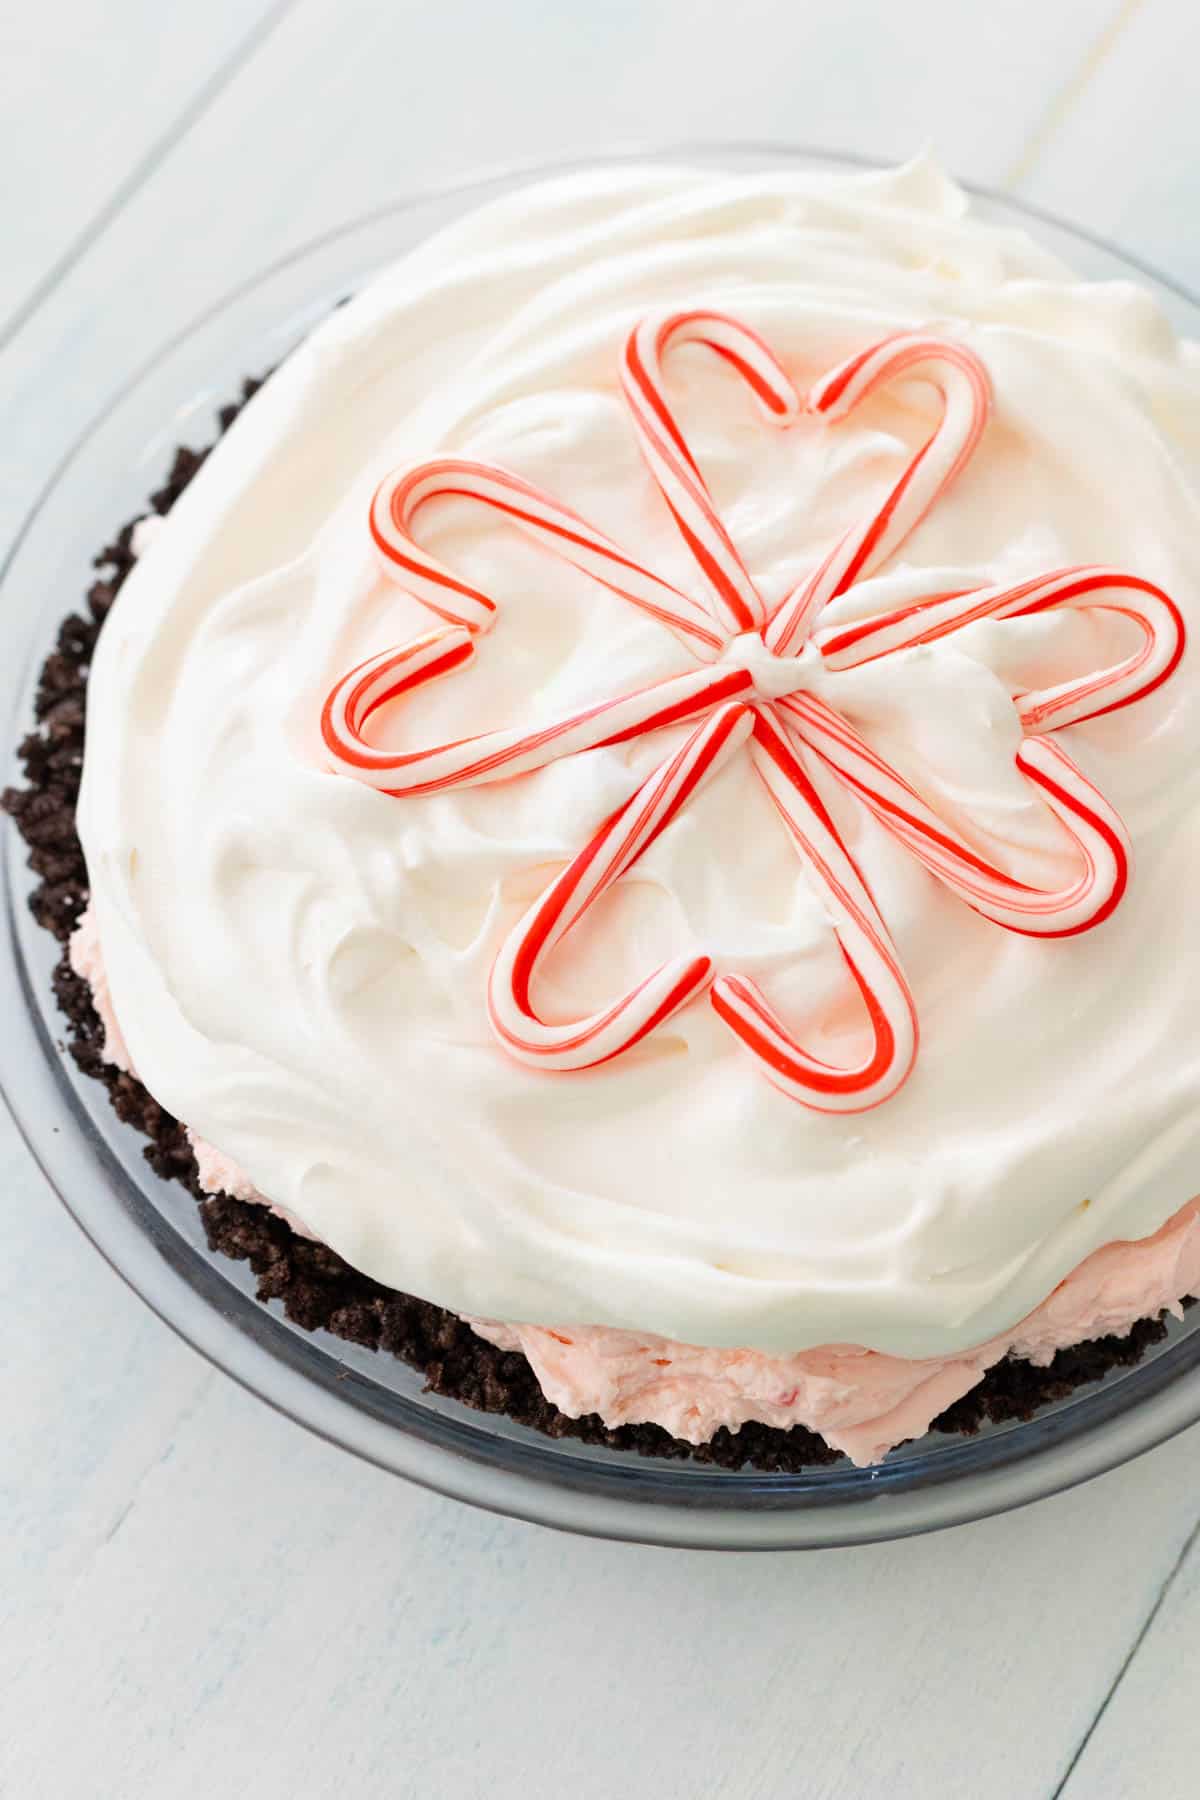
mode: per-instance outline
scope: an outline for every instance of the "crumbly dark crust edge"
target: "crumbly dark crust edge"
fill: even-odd
[[[548,1436],[733,1469],[749,1466],[767,1472],[794,1472],[835,1461],[839,1455],[820,1436],[801,1427],[784,1430],[751,1423],[696,1448],[651,1424],[608,1429],[596,1414],[571,1419],[546,1400],[524,1355],[496,1350],[447,1310],[383,1287],[321,1245],[302,1238],[263,1208],[202,1192],[184,1128],[131,1076],[103,1061],[103,1033],[87,984],[70,969],[65,946],[87,899],[87,871],[74,822],[84,747],[86,691],[92,653],[102,623],[133,564],[131,522],[94,559],[99,576],[88,589],[85,612],[69,612],[41,669],[35,708],[36,726],[18,748],[26,785],[7,789],[0,799],[29,848],[28,863],[38,879],[29,901],[34,918],[64,946],[53,977],[55,997],[66,1022],[68,1049],[82,1073],[104,1084],[116,1115],[149,1139],[143,1153],[158,1175],[182,1182],[199,1204],[211,1250],[251,1264],[260,1301],[280,1303],[288,1319],[310,1332],[322,1328],[345,1340],[398,1357],[424,1375],[426,1389],[483,1412],[501,1413]],[[972,1435],[985,1422],[1021,1420],[1120,1366],[1132,1366],[1166,1334],[1162,1320],[1144,1318],[1124,1337],[1107,1336],[1061,1351],[1045,1369],[1011,1357],[994,1366],[975,1389],[940,1415],[931,1429]],[[165,515],[209,454],[180,446],[165,485],[149,499],[152,510]],[[247,380],[238,399],[217,414],[218,435],[226,431],[261,383]]]

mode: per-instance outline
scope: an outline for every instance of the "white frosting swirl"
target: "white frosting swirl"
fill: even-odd
[[[984,922],[942,890],[836,785],[822,789],[894,933],[921,1014],[922,1056],[900,1096],[865,1116],[823,1117],[776,1093],[701,1001],[614,1065],[574,1076],[537,1073],[507,1060],[487,1030],[485,976],[499,940],[551,875],[673,744],[670,734],[580,756],[509,784],[396,800],[325,772],[316,722],[325,689],[351,663],[427,626],[429,616],[379,575],[364,524],[372,484],[395,463],[447,451],[494,459],[554,491],[652,567],[694,592],[698,577],[638,456],[616,384],[617,350],[639,315],[666,304],[716,304],[761,329],[801,382],[896,326],[944,326],[983,356],[996,387],[997,411],[970,469],[883,573],[834,604],[843,619],[930,592],[1017,578],[1071,562],[1115,562],[1164,585],[1200,628],[1200,375],[1146,295],[1123,284],[1084,286],[1025,238],[972,223],[960,192],[923,162],[892,174],[850,178],[651,169],[592,172],[526,190],[453,225],[342,308],[274,375],[189,488],[121,592],[93,668],[81,821],[114,1007],[132,1057],[151,1091],[325,1241],[377,1278],[465,1313],[635,1328],[694,1343],[793,1351],[834,1341],[922,1357],[974,1346],[1021,1318],[1098,1245],[1152,1233],[1200,1186],[1200,968],[1192,898],[1200,889],[1200,660],[1140,705],[1065,733],[1071,752],[1125,816],[1136,848],[1132,889],[1112,921],[1069,942],[1024,940]],[[863,1027],[832,934],[744,757],[718,776],[550,963],[538,1000],[550,1017],[595,1008],[666,956],[691,947],[757,979],[784,1014],[844,1057]],[[1070,849],[1012,764],[1019,733],[1009,693],[1113,660],[1101,624],[1064,614],[979,625],[926,648],[811,682],[1004,865],[1031,881],[1063,876]],[[393,711],[382,741],[421,744],[568,710],[681,668],[670,634],[501,524],[451,501],[422,521],[422,541],[499,601],[503,615],[470,668]],[[684,348],[671,367],[690,440],[735,541],[768,601],[782,594],[892,480],[930,418],[920,388],[895,390],[842,426],[771,431],[716,360]]]

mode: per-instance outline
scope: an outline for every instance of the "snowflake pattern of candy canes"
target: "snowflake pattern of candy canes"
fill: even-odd
[[[911,1073],[919,1045],[916,1007],[891,935],[805,764],[814,756],[943,884],[1000,927],[1032,935],[1061,938],[1095,928],[1118,906],[1129,879],[1129,842],[1119,817],[1054,736],[1064,728],[1136,702],[1169,678],[1185,650],[1184,624],[1175,603],[1153,583],[1115,568],[1072,566],[1010,586],[938,594],[843,625],[822,625],[828,603],[882,568],[971,458],[987,426],[992,392],[984,364],[966,345],[917,332],[889,335],[823,376],[802,396],[764,339],[734,317],[695,309],[647,317],[629,336],[620,359],[621,386],[647,467],[703,577],[703,601],[659,577],[547,492],[493,464],[443,456],[391,474],[370,504],[370,529],[386,572],[441,622],[434,629],[358,664],[330,689],[321,717],[331,768],[394,796],[421,794],[519,776],[566,756],[686,723],[691,733],[590,838],[509,933],[492,964],[487,1007],[495,1037],[512,1057],[543,1070],[583,1070],[620,1055],[702,994],[778,1088],[807,1106],[827,1112],[863,1111],[892,1097]],[[868,1021],[870,1044],[859,1062],[839,1067],[806,1050],[755,983],[696,954],[672,959],[594,1015],[562,1023],[543,1020],[532,997],[540,964],[596,901],[632,868],[706,780],[742,750],[750,756],[831,924]],[[1018,881],[981,855],[811,687],[812,658],[831,671],[846,670],[946,636],[979,619],[1031,616],[1057,607],[1118,614],[1137,628],[1136,649],[1110,667],[1012,698],[1023,732],[1015,764],[1074,840],[1077,873],[1050,892]],[[585,708],[531,731],[518,726],[409,752],[373,748],[365,730],[378,709],[463,666],[497,615],[496,603],[419,547],[412,533],[418,513],[433,499],[467,497],[498,514],[673,632],[690,658],[679,674]],[[877,509],[842,536],[812,573],[769,610],[725,529],[668,398],[663,367],[669,349],[687,341],[705,346],[737,374],[778,429],[805,417],[836,424],[887,384],[905,378],[929,381],[941,400],[936,426]]]

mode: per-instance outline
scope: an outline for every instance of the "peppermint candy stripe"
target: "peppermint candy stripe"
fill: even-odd
[[[666,397],[662,364],[668,348],[681,343],[701,343],[725,360],[749,386],[774,422],[786,426],[798,417],[800,402],[793,384],[766,343],[752,330],[720,312],[692,310],[644,319],[626,341],[621,364],[621,382],[645,460],[688,547],[711,584],[715,596],[717,620],[727,634],[759,629],[766,623],[766,608],[723,524]]]
[[[738,975],[721,976],[712,986],[710,1003],[741,1042],[759,1061],[769,1079],[791,1097],[816,1110],[840,1114],[868,1110],[892,1097],[909,1077],[918,1051],[918,1027],[915,1005],[892,939],[858,870],[775,712],[763,707],[756,715],[752,753],[755,766],[825,907],[852,978],[864,1002],[872,1039],[867,1055],[848,1067],[838,1067],[804,1049],[753,981]]]
[[[983,857],[931,809],[911,785],[874,752],[844,718],[812,695],[793,695],[779,703],[800,736],[864,802],[888,831],[910,850],[933,875],[984,916],[1015,933],[1050,938],[1075,935],[1099,925],[1118,905],[1129,879],[1130,848],[1121,818],[1060,746],[1049,737],[1029,737],[1017,748],[1016,765],[1037,788],[1076,844],[1081,860],[1081,873],[1064,888],[1047,892],[1019,882]]]
[[[440,458],[397,472],[381,481],[371,502],[370,531],[387,573],[437,616],[474,632],[487,631],[498,615],[495,601],[459,577],[417,544],[412,534],[417,515],[429,502],[442,498],[467,498],[497,511],[535,539],[546,543],[568,562],[669,627],[698,654],[710,660],[723,646],[700,603],[643,567],[571,509],[527,481],[493,465],[465,459]]]
[[[710,984],[713,968],[707,955],[682,956],[662,966],[614,1004],[584,1019],[556,1025],[543,1021],[536,1011],[531,993],[540,964],[589,908],[634,865],[705,781],[734,755],[749,737],[754,715],[742,705],[721,706],[635,793],[586,844],[509,935],[496,957],[489,982],[488,1005],[492,1027],[508,1052],[524,1063],[549,1070],[577,1070],[605,1062],[630,1048]]]
[[[780,656],[798,650],[828,602],[880,567],[896,551],[970,459],[986,425],[991,405],[990,381],[982,362],[965,346],[919,334],[902,334],[886,339],[844,363],[809,389],[804,409],[832,423],[843,420],[881,386],[903,376],[928,380],[939,390],[942,407],[939,422],[875,514],[846,533],[814,573],[780,604],[764,635],[769,648]]]
[[[1129,620],[1139,631],[1140,643],[1131,655],[1110,667],[1049,688],[1013,697],[1024,728],[1032,732],[1057,730],[1123,708],[1145,697],[1169,678],[1184,654],[1186,630],[1178,607],[1160,587],[1126,571],[1102,566],[1078,566],[1055,571],[1009,587],[939,597],[814,634],[826,667],[835,670],[849,669],[903,649],[935,641],[981,619],[1030,616],[1058,608],[1106,612]]]
[[[368,722],[381,707],[460,667],[474,655],[474,640],[466,630],[449,629],[427,635],[363,661],[330,691],[322,713],[321,732],[333,766],[365,784],[392,795],[415,795],[480,784],[533,771],[562,757],[627,740],[646,732],[690,721],[752,689],[752,677],[746,669],[702,667],[612,700],[604,701],[535,730],[500,730],[421,750],[391,751],[372,747],[363,735]]]

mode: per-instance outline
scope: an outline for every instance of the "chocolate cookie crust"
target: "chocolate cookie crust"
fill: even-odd
[[[86,593],[86,612],[67,614],[41,670],[35,705],[36,726],[18,749],[26,785],[7,789],[0,799],[29,847],[28,863],[38,879],[29,901],[34,918],[65,947],[53,976],[55,997],[66,1022],[68,1047],[82,1073],[103,1083],[117,1115],[149,1139],[143,1153],[159,1176],[180,1181],[198,1201],[211,1250],[251,1264],[260,1302],[279,1301],[289,1319],[306,1330],[325,1329],[346,1340],[398,1357],[424,1374],[426,1389],[482,1411],[500,1413],[549,1436],[734,1469],[749,1465],[767,1472],[792,1472],[837,1461],[839,1456],[820,1436],[799,1426],[786,1430],[750,1423],[696,1448],[651,1424],[608,1429],[596,1414],[572,1420],[545,1399],[526,1357],[490,1346],[452,1313],[373,1282],[324,1246],[302,1238],[263,1208],[202,1191],[184,1128],[131,1076],[103,1061],[103,1031],[86,984],[69,966],[65,945],[87,900],[87,871],[74,822],[83,758],[87,682],[95,639],[133,563],[131,521],[94,559],[99,575]],[[978,1386],[939,1416],[931,1430],[973,1434],[983,1422],[1022,1419],[1119,1366],[1133,1366],[1167,1331],[1162,1319],[1143,1319],[1124,1337],[1107,1336],[1061,1351],[1045,1369],[1011,1357],[994,1366]],[[201,466],[209,451],[179,447],[166,484],[149,498],[152,511],[164,516]],[[239,399],[217,413],[218,435],[226,431],[262,382],[247,379]]]

